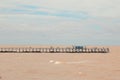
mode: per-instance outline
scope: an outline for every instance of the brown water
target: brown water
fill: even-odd
[[[59,54],[53,53],[41,53],[43,54],[37,53],[38,54],[34,53],[27,54],[29,53],[10,53],[0,53],[0,80],[120,80],[120,46],[111,46],[109,47],[111,51],[110,53],[104,53],[100,54],[96,53],[82,54],[75,54],[63,53]]]

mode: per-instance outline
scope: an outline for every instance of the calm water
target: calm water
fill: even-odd
[[[118,50],[116,54],[115,50],[110,53],[106,54],[24,54],[26,53],[22,54],[0,54],[0,79],[3,80],[120,80],[120,55]]]

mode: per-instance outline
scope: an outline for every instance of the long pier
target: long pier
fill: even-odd
[[[50,46],[52,47],[43,47],[45,48],[41,47],[23,47],[25,48],[21,47],[9,47],[11,48],[6,47],[2,48],[1,46],[0,50],[0,53],[109,53],[109,48],[103,48],[105,47],[100,48],[94,47],[96,48],[88,48],[83,46],[79,46],[65,47],[54,47]]]

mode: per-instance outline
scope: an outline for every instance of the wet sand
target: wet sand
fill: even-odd
[[[72,53],[58,53],[60,54],[52,53],[13,53],[0,53],[0,80],[120,80],[120,46],[108,46],[110,49],[110,53],[90,53],[84,54],[86,53],[80,54],[76,53],[70,54]]]

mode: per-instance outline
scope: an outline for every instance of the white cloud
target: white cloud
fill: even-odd
[[[24,9],[29,11],[30,12],[39,11],[51,13],[58,13],[66,11],[77,14],[84,12],[89,15],[87,19],[76,19],[68,17],[55,16],[51,15],[40,15],[30,14],[25,12],[22,14],[18,12],[19,13],[11,13],[9,12],[5,13],[1,11],[0,14],[0,28],[1,28],[0,32],[0,36],[1,38],[0,43],[4,42],[8,42],[7,39],[13,40],[17,43],[18,42],[24,43],[28,41],[26,40],[31,40],[31,44],[32,42],[45,43],[59,43],[68,44],[73,43],[78,44],[76,43],[91,44],[99,44],[99,42],[106,44],[120,44],[119,40],[120,40],[119,36],[120,32],[120,22],[119,20],[120,16],[120,12],[119,8],[120,8],[119,2],[120,2],[119,0],[73,0],[47,0],[22,0],[24,1],[18,0],[9,0],[11,1],[6,0],[2,0],[0,4],[0,9]],[[22,7],[22,5],[30,5],[39,7],[40,8],[33,9]],[[8,43],[15,43],[13,42],[9,42]],[[57,42],[54,41],[58,40],[57,41]]]
[[[33,0],[35,1],[31,0],[26,0],[22,1],[20,0],[16,0],[16,2],[23,4],[29,4],[37,6],[40,6],[51,9],[62,10],[79,11],[77,12],[82,11],[84,11],[88,13],[93,16],[108,17],[120,17],[120,12],[119,8],[120,10],[120,4],[119,6],[120,0],[51,0],[53,1],[49,0]]]
[[[114,18],[115,16],[115,18],[120,17],[120,4],[119,6],[120,0],[51,0],[53,1],[49,0],[22,0],[24,1],[18,0],[13,0],[7,1],[9,0],[4,0],[4,4],[2,3],[0,3],[0,5],[4,5],[3,6],[5,5],[5,1],[9,8],[10,3],[14,8],[15,6],[12,5],[15,5],[17,6],[19,4],[31,5],[35,6],[49,8],[47,9],[43,9],[45,10],[41,9],[41,10],[45,11],[54,12],[53,10],[65,10],[78,12],[82,11],[86,12],[92,16],[103,17],[110,17]]]

